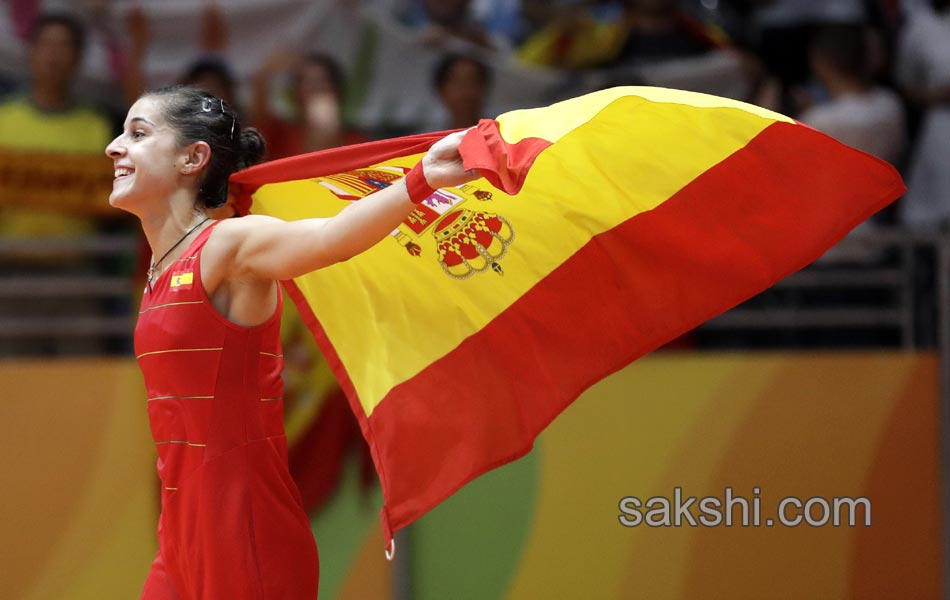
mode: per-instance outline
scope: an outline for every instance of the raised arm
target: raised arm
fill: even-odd
[[[217,228],[226,248],[224,255],[231,257],[225,268],[228,277],[280,280],[290,279],[311,271],[346,260],[366,250],[387,236],[409,215],[416,206],[410,199],[405,178],[392,185],[348,206],[334,217],[286,222],[275,218],[253,215],[223,223]],[[476,178],[477,174],[464,171],[458,148],[465,131],[449,135],[432,146],[422,161],[426,181],[431,188],[456,186]]]
[[[259,127],[272,118],[270,106],[270,88],[273,78],[282,71],[289,70],[291,66],[299,62],[300,58],[295,52],[285,48],[280,48],[270,55],[252,76],[248,120],[253,126]]]

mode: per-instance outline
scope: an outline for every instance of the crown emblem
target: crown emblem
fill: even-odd
[[[433,232],[437,243],[438,260],[446,274],[456,279],[465,279],[477,273],[490,269],[501,276],[505,273],[498,261],[503,258],[514,239],[515,235],[510,223],[504,217],[492,213],[462,209],[449,214],[438,222]]]

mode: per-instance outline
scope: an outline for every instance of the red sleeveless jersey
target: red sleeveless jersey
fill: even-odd
[[[162,490],[162,509],[158,527],[159,551],[143,591],[142,599],[221,600],[254,599],[313,600],[317,594],[318,564],[316,545],[297,488],[288,471],[283,418],[281,373],[283,364],[279,332],[282,301],[279,294],[276,314],[258,326],[244,327],[227,320],[211,304],[200,280],[201,252],[217,222],[202,231],[181,256],[145,292],[135,332],[135,352],[145,380],[150,427],[159,456],[157,464]]]

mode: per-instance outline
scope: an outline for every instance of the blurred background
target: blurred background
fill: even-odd
[[[652,85],[712,93],[775,109],[896,166],[909,186],[905,197],[861,226],[814,264],[592,388],[542,435],[531,454],[478,480],[398,536],[396,561],[386,562],[377,515],[382,501],[370,458],[344,397],[291,305],[284,318],[285,414],[293,472],[310,512],[321,556],[321,598],[947,598],[948,464],[945,451],[950,408],[950,0],[76,0],[6,0],[0,9],[0,451],[0,600],[137,598],[153,555],[160,488],[131,338],[149,254],[136,222],[107,206],[113,171],[102,150],[119,130],[129,104],[145,89],[179,82],[203,87],[237,106],[245,120],[265,133],[270,159],[392,136],[465,127],[508,110],[538,106],[614,85]],[[618,524],[618,501],[625,496],[671,495],[677,485],[689,496],[722,495],[726,485],[749,497],[758,486],[766,513],[784,496],[868,496],[873,504],[873,527],[627,529]]]

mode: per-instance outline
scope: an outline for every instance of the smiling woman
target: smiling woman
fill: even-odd
[[[277,282],[347,259],[373,245],[396,227],[434,188],[459,185],[477,176],[464,170],[457,149],[463,133],[453,134],[436,143],[405,179],[345,209],[334,217],[287,222],[257,215],[214,222],[207,211],[227,204],[229,175],[260,160],[265,142],[254,129],[245,129],[229,104],[198,90],[177,87],[148,92],[131,107],[122,132],[105,150],[116,166],[110,204],[137,215],[154,254],[135,336],[136,355],[145,378],[150,426],[159,455],[158,468],[163,488],[158,551],[141,598],[314,599],[317,593],[318,563],[315,543],[296,487],[289,474],[282,418],[282,355],[279,336],[281,296]]]

